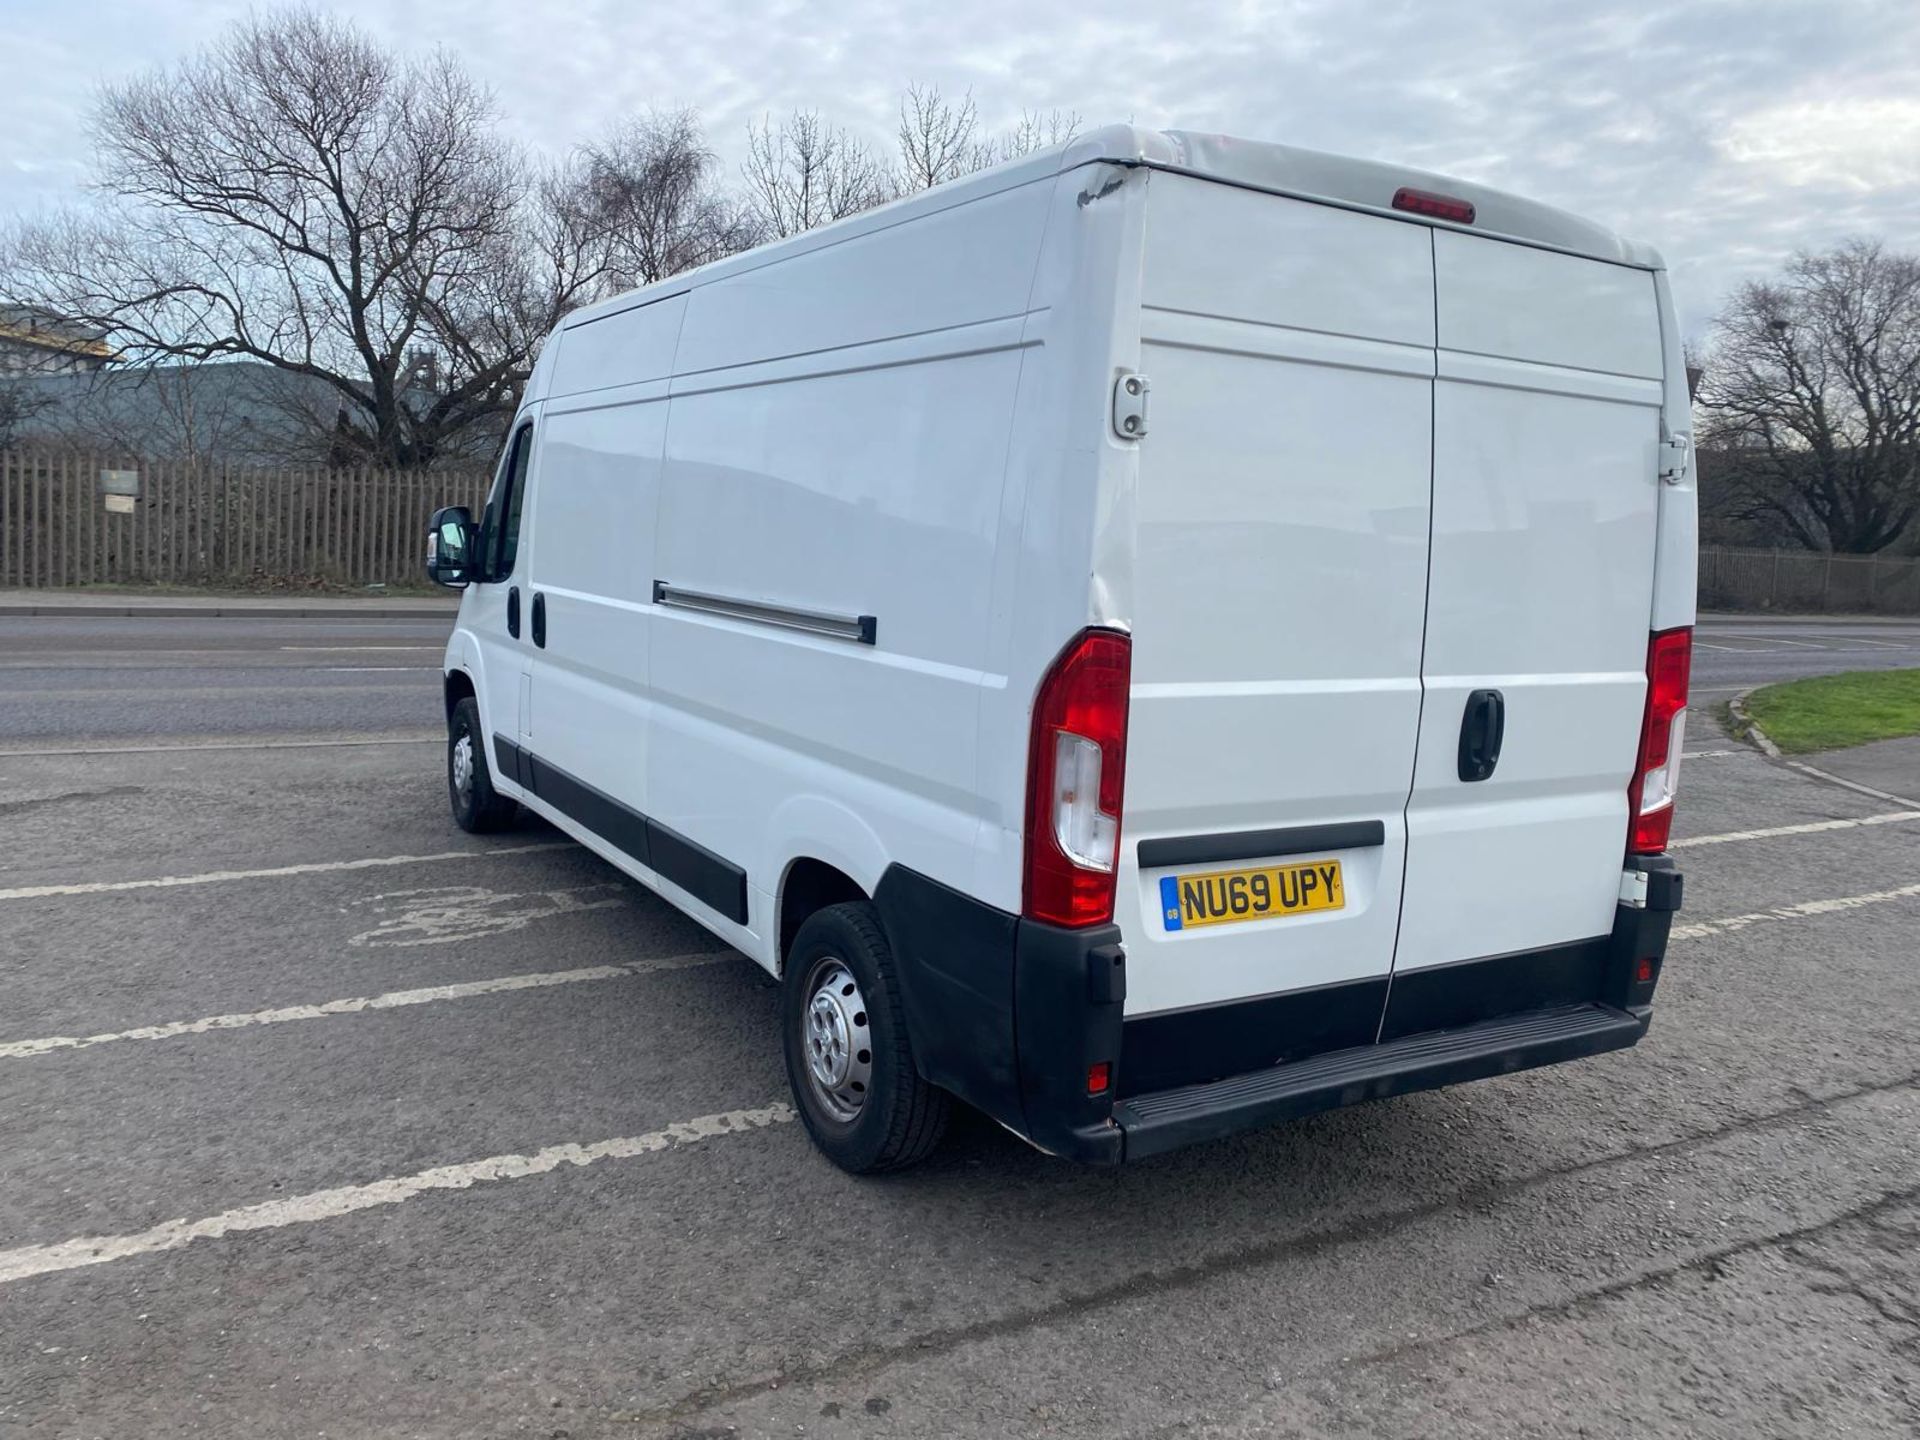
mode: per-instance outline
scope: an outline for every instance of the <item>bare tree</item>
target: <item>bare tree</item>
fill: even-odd
[[[599,142],[582,147],[568,165],[546,176],[543,186],[545,225],[540,242],[560,273],[576,273],[599,291],[649,284],[748,247],[758,238],[750,214],[716,183],[716,158],[706,145],[693,112],[649,113],[624,122]]]
[[[882,162],[866,144],[843,128],[829,126],[816,111],[796,110],[776,127],[769,117],[748,125],[749,154],[741,170],[748,188],[748,204],[757,226],[766,238],[786,237],[868,209],[893,198],[893,182]]]
[[[1081,117],[1075,112],[1054,109],[1044,113],[1022,109],[1019,121],[997,141],[994,148],[996,161],[1010,160],[1052,146],[1066,143],[1077,136],[1081,127]]]
[[[1705,417],[1699,441],[1713,452],[1713,469],[1734,492],[1733,506],[1744,519],[1773,521],[1808,549],[1872,554],[1899,538],[1920,510],[1920,256],[1891,253],[1875,242],[1853,241],[1827,254],[1798,254],[1778,281],[1741,286],[1717,322],[1699,397]]]
[[[936,86],[911,85],[900,102],[897,137],[900,163],[900,189],[907,192],[929,188],[994,164],[997,158],[992,143],[982,137],[976,107],[969,90],[956,102],[948,101]]]
[[[0,257],[0,289],[102,329],[128,360],[251,358],[334,389],[345,440],[385,463],[429,462],[464,431],[498,427],[513,407],[541,335],[595,278],[589,274],[530,270],[528,245],[529,199],[524,166],[494,135],[491,101],[444,52],[418,62],[398,61],[344,22],[309,11],[287,11],[240,21],[220,42],[187,63],[103,90],[94,121],[100,187],[118,201],[103,213],[73,213],[13,230]],[[408,385],[409,357],[424,348],[437,355],[435,394]]]

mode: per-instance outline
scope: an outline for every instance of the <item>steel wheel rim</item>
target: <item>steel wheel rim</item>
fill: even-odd
[[[827,956],[815,962],[805,986],[806,999],[798,1021],[809,1089],[821,1109],[836,1123],[851,1124],[860,1114],[870,1092],[872,1069],[872,1034],[864,998],[850,968],[839,957]]]
[[[463,805],[469,800],[472,789],[474,766],[474,752],[471,734],[463,731],[456,739],[453,746],[451,760],[453,782],[456,795]]]

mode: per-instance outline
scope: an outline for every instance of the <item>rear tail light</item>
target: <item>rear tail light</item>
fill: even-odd
[[[1114,911],[1130,676],[1130,639],[1118,631],[1090,629],[1077,636],[1054,662],[1039,686],[1032,719],[1025,840],[1024,913],[1035,920],[1079,928],[1109,922]]]
[[[1392,208],[1406,212],[1468,225],[1474,222],[1477,210],[1470,201],[1409,187],[1400,187],[1392,197]]]
[[[1627,849],[1629,854],[1655,854],[1665,850],[1669,842],[1684,735],[1691,653],[1691,627],[1658,632],[1650,637],[1647,667],[1648,685],[1641,740],[1629,792],[1630,828]]]

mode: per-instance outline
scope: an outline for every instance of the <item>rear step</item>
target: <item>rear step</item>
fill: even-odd
[[[1385,1044],[1356,1047],[1226,1079],[1135,1096],[1116,1105],[1113,1118],[1125,1134],[1125,1158],[1132,1160],[1246,1129],[1365,1101],[1506,1073],[1631,1046],[1646,1032],[1648,1017],[1594,1002],[1554,1007],[1496,1019],[1459,1029],[1418,1033]]]

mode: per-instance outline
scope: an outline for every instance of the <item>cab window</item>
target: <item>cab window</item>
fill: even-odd
[[[497,582],[508,578],[513,571],[525,494],[525,480],[530,451],[532,426],[529,422],[515,432],[499,469],[483,516],[481,550],[486,580]]]

